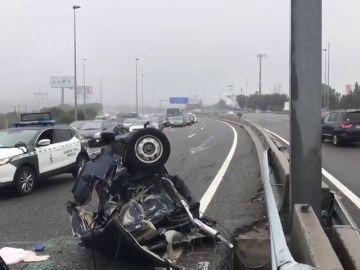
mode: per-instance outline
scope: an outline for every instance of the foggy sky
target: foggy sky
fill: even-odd
[[[234,83],[237,94],[242,87],[245,94],[245,82],[248,81],[248,93],[254,93],[258,87],[258,63],[256,57],[256,53],[267,53],[263,66],[263,93],[270,93],[274,91],[274,86],[281,83],[283,93],[288,93],[289,82],[289,50],[290,0],[170,0],[101,0],[74,1],[66,0],[2,0],[0,12],[0,31],[1,35],[0,50],[0,86],[1,92],[0,111],[7,110],[16,104],[37,108],[33,93],[40,91],[49,93],[48,105],[60,103],[60,91],[49,87],[49,76],[73,75],[73,4],[82,6],[77,11],[77,20],[78,84],[83,84],[82,59],[87,57],[86,68],[86,80],[88,85],[92,85],[95,91],[93,101],[98,99],[99,78],[103,76],[103,101],[107,104],[135,104],[135,57],[140,58],[139,67],[139,75],[144,73],[144,99],[146,105],[157,106],[159,99],[166,99],[170,96],[185,96],[198,95],[207,105],[216,102],[224,89],[230,83]],[[360,0],[326,0],[323,4],[323,36],[324,46],[327,41],[331,41],[331,61],[330,84],[339,91],[343,90],[345,84],[354,83],[358,78],[359,55],[358,50],[359,38],[357,21]],[[73,104],[73,92],[66,89],[66,102]],[[141,85],[139,78],[139,90]]]

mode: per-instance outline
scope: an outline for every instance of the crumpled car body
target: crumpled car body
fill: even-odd
[[[216,238],[226,241],[213,229],[214,221],[199,219],[199,203],[194,201],[183,180],[176,176],[169,175],[164,165],[170,152],[165,134],[146,128],[138,132],[113,139],[110,134],[104,134],[104,141],[109,141],[97,159],[87,162],[80,171],[72,191],[75,201],[67,203],[67,209],[69,213],[73,234],[80,239],[87,246],[96,248],[111,257],[142,261],[155,266],[177,267],[176,262],[181,252],[181,248],[196,240],[211,238]],[[155,144],[159,141],[148,139],[158,135],[162,144],[162,151],[168,149],[167,157],[163,158],[159,164],[159,157],[147,158],[158,148],[146,144],[151,142]],[[148,148],[143,150],[148,154],[143,157],[144,166],[139,166],[139,162],[133,161],[129,157],[142,158],[138,155],[130,155],[128,151],[136,151],[138,144]],[[90,209],[89,205],[94,201],[98,202],[94,209]],[[146,143],[140,142],[138,141],[144,139]],[[95,201],[93,194],[97,194]]]

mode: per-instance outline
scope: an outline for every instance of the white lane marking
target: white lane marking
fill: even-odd
[[[224,176],[227,170],[234,155],[237,145],[238,140],[238,136],[236,131],[234,127],[225,122],[219,121],[220,122],[224,124],[225,124],[232,129],[234,137],[232,145],[228,154],[220,169],[213,180],[208,188],[202,197],[200,201],[200,213],[205,213],[205,212],[213,197],[223,179]]]
[[[322,174],[335,186],[349,199],[351,200],[353,204],[355,204],[359,209],[360,207],[360,198],[357,196],[351,191],[343,184],[336,178],[326,170],[327,169],[322,168]]]
[[[191,154],[192,155],[199,152],[203,151],[209,148],[207,145],[214,137],[215,136],[211,136],[205,140],[200,146],[191,148],[190,152]]]
[[[205,127],[201,127],[201,130],[205,129],[203,128]]]
[[[326,170],[327,169],[322,168],[322,175],[326,177],[330,182],[354,204],[360,209],[360,198],[356,195],[347,187],[343,184],[334,176]],[[284,142],[289,145],[289,142],[277,134],[269,130],[264,128],[264,130],[277,137]]]
[[[265,128],[263,128],[265,131],[277,137],[284,142],[289,145],[290,144],[289,141],[288,141],[279,135]]]
[[[192,134],[187,137],[187,138],[191,138],[197,134],[195,133]]]

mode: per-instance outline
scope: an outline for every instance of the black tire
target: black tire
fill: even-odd
[[[80,153],[77,158],[76,162],[76,166],[73,168],[72,172],[71,172],[74,178],[76,179],[81,168],[89,159],[88,155],[84,153]]]
[[[160,131],[153,128],[145,128],[137,131],[132,135],[128,143],[126,152],[125,157],[125,163],[127,167],[134,168],[145,168],[149,169],[158,167],[164,165],[167,161],[170,155],[170,143],[168,139],[164,133]]]
[[[36,184],[36,175],[34,171],[31,167],[27,166],[23,166],[19,168],[18,168],[15,174],[14,180],[16,191],[17,189],[18,194],[23,196],[26,195],[30,194],[34,189]]]

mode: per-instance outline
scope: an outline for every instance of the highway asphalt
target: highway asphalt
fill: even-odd
[[[170,174],[176,174],[185,180],[195,198],[200,200],[220,170],[234,143],[234,131],[237,135],[237,143],[235,151],[228,168],[225,168],[225,174],[210,202],[205,214],[217,220],[226,232],[232,232],[263,218],[265,211],[264,203],[252,199],[256,197],[261,186],[260,172],[255,149],[250,138],[242,128],[234,126],[234,130],[226,124],[215,120],[201,118],[197,124],[182,128],[168,128],[164,130],[170,141],[172,149],[170,158],[166,166]],[[20,243],[34,243],[71,235],[69,220],[65,207],[65,203],[72,198],[70,193],[74,180],[70,175],[61,175],[56,177],[42,181],[38,186],[35,192],[25,197],[18,197],[11,187],[0,189],[0,247],[4,245],[16,245]]]
[[[360,150],[360,144],[351,144],[340,146],[333,146],[330,141],[322,143],[322,166],[332,175],[337,179],[357,196],[360,197],[360,179],[359,172]],[[279,135],[288,141],[289,141],[289,133],[290,129],[289,124],[289,115],[285,114],[265,113],[249,113],[244,117],[248,120],[254,121],[263,127]],[[349,207],[349,211],[359,227],[360,225],[360,221],[359,208],[348,200],[344,195],[340,194],[346,206]],[[330,182],[327,183],[336,191],[338,191],[336,186],[335,186]]]

